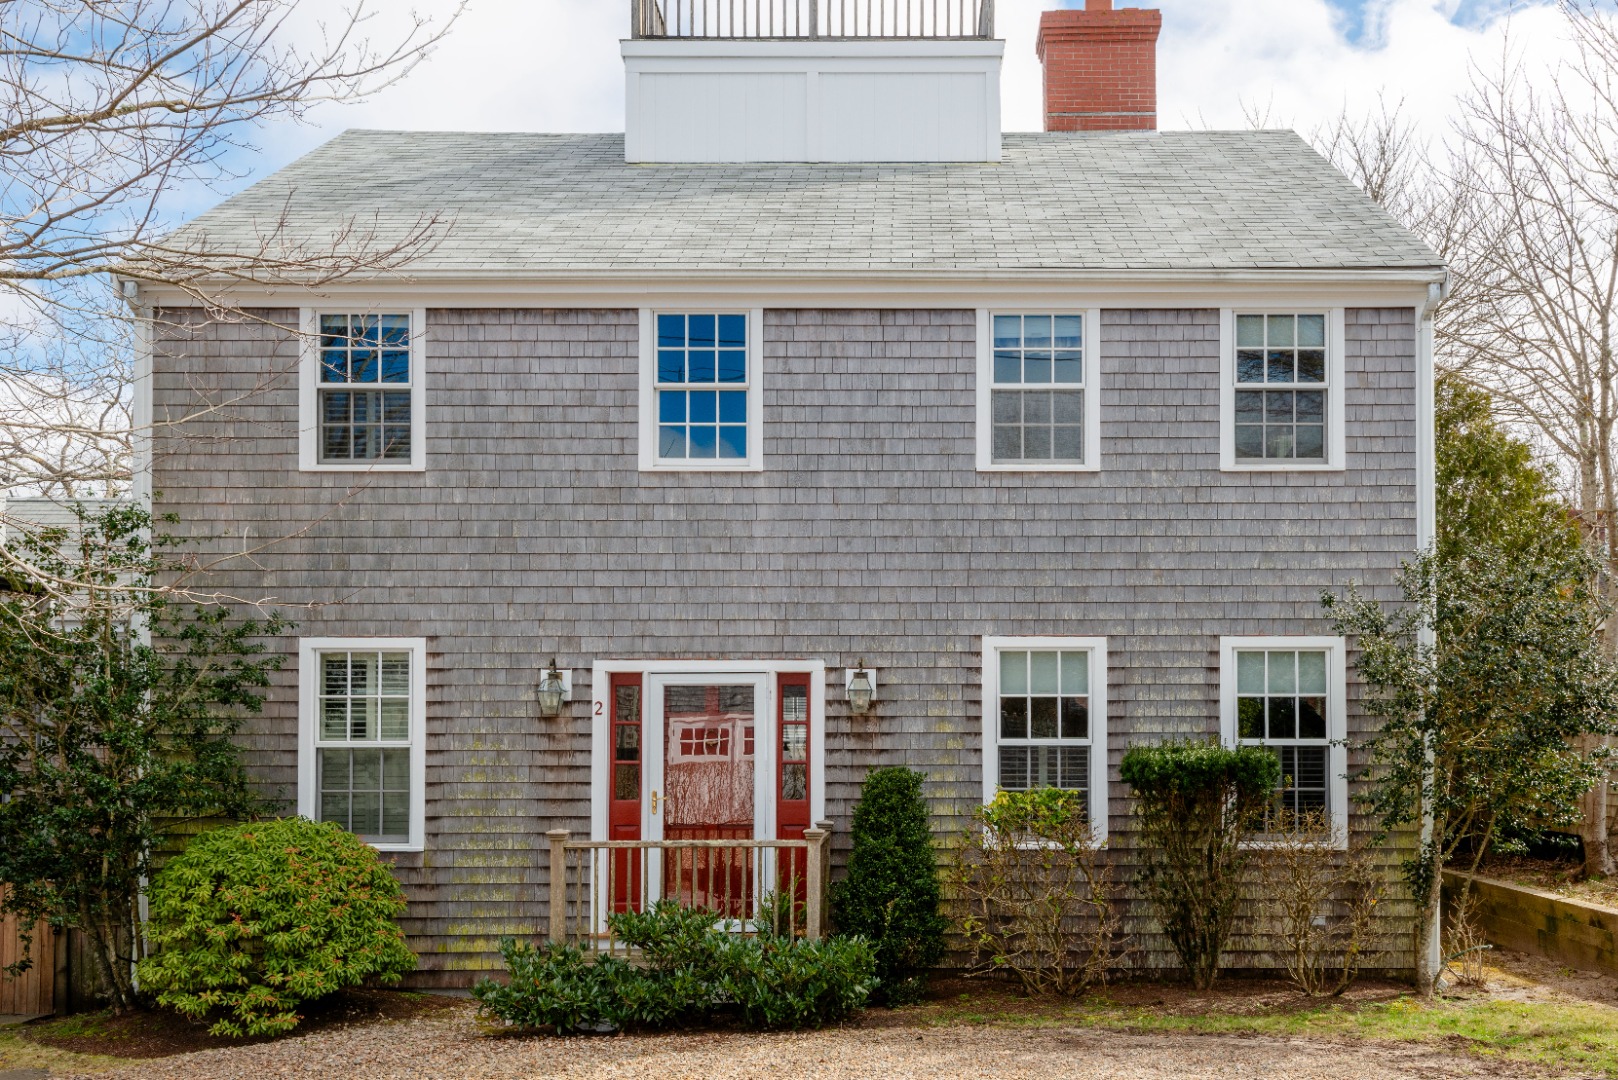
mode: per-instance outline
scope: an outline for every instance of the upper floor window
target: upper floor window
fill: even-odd
[[[1340,311],[1304,311],[1300,312],[1227,312],[1228,339],[1224,365],[1223,411],[1224,460],[1227,468],[1341,468],[1343,419]]]
[[[1281,776],[1270,818],[1272,824],[1281,819],[1294,822],[1318,814],[1334,833],[1347,825],[1344,670],[1341,638],[1226,638],[1222,668],[1223,728],[1227,744],[1261,745],[1270,749],[1280,761]]]
[[[418,312],[306,312],[304,317],[305,349],[301,462],[304,469],[421,469],[423,408],[419,324],[424,321]]]
[[[984,800],[989,801],[998,790],[1016,791],[1052,787],[1084,793],[1094,827],[1104,835],[1106,820],[1106,640],[1093,638],[986,638],[984,652]]]
[[[305,639],[301,653],[299,813],[317,820],[334,822],[370,843],[389,849],[421,849],[424,827],[423,648],[420,639]]]
[[[642,317],[642,468],[752,469],[759,468],[759,384],[754,343],[758,313],[694,312],[655,312]]]
[[[1093,344],[1096,314],[1072,312],[981,312],[978,394],[978,464],[980,469],[1023,470],[1085,470],[1097,468],[1099,414]]]

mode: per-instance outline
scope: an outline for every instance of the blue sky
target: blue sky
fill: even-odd
[[[1380,0],[1327,0],[1341,18],[1341,29],[1346,41],[1361,47],[1376,47],[1380,36],[1379,11],[1387,6]],[[1451,21],[1460,27],[1479,27],[1498,17],[1513,6],[1510,0],[1435,0],[1434,7],[1441,9],[1454,9],[1449,12]]]

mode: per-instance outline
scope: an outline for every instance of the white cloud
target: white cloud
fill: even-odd
[[[1506,24],[1505,19],[1451,21],[1461,0],[1366,0],[1367,47],[1346,40],[1341,16],[1324,0],[1161,0],[1166,25],[1160,47],[1160,119],[1163,127],[1244,127],[1243,102],[1268,108],[1273,120],[1307,130],[1343,108],[1368,109],[1382,88],[1433,131],[1440,131],[1467,76],[1469,56],[1498,56]],[[467,13],[432,58],[400,85],[361,105],[325,105],[313,112],[314,127],[283,126],[263,134],[260,165],[278,166],[348,127],[535,131],[618,131],[623,125],[623,79],[618,47],[629,20],[625,0],[472,0]],[[1005,129],[1037,131],[1041,124],[1041,72],[1033,50],[1038,18],[1055,0],[998,0],[999,29],[1007,44],[1003,91]],[[1559,53],[1557,21],[1551,9],[1540,5],[1519,13],[1510,23],[1512,40],[1531,60]],[[403,15],[403,6],[380,15],[370,32],[381,41]],[[442,18],[454,5],[454,0],[417,0],[416,9]]]
[[[1370,47],[1354,47],[1341,35],[1339,22],[1324,0],[1176,0],[1164,3],[1165,27],[1160,55],[1160,119],[1165,127],[1244,127],[1241,103],[1272,107],[1272,116],[1305,130],[1335,115],[1345,104],[1355,112],[1372,108],[1380,91],[1405,102],[1408,113],[1431,131],[1443,130],[1457,94],[1467,88],[1472,57],[1485,65],[1497,63],[1509,29],[1512,46],[1532,62],[1547,62],[1562,52],[1560,21],[1552,8],[1527,8],[1509,21],[1499,17],[1480,26],[1457,26],[1449,17],[1457,6],[1454,0],[1367,0]]]

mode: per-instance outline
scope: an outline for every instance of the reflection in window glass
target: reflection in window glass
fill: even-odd
[[[992,317],[993,359],[991,398],[991,455],[994,462],[1019,462],[1084,463],[1085,359],[1083,353],[1083,315],[1011,315],[997,314]]]
[[[740,314],[659,314],[656,318],[657,352],[655,382],[659,458],[665,460],[745,460],[748,454],[748,393],[747,316]]]
[[[410,748],[412,734],[410,653],[402,652],[362,651],[332,651],[319,654],[319,724],[316,735],[316,761],[319,820],[332,821],[372,843],[401,843],[409,841],[411,797]]]
[[[1237,680],[1237,735],[1242,743],[1269,746],[1277,755],[1283,768],[1274,810],[1289,816],[1327,812],[1330,803],[1327,653],[1314,650],[1238,650],[1236,654]]]
[[[1089,700],[1089,653],[1085,651],[1029,650],[1001,650],[998,655],[999,673],[998,734],[999,786],[1006,790],[1024,790],[1047,786],[1079,791],[1089,790],[1091,738]]]
[[[356,315],[327,314],[319,316],[319,374],[318,385],[319,455],[321,462],[364,461],[410,461],[412,450],[411,408],[413,383],[410,317],[405,314]]]
[[[1236,337],[1234,422],[1235,456],[1241,460],[1293,459],[1319,461],[1325,458],[1325,414],[1327,393],[1326,318],[1324,314],[1275,315],[1241,314],[1236,318]]]

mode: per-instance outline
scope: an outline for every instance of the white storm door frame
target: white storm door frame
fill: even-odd
[[[755,838],[772,838],[776,833],[775,778],[774,740],[778,737],[774,679],[760,673],[647,674],[645,710],[642,721],[644,784],[646,793],[642,800],[642,837],[648,840],[663,840],[663,832],[667,735],[664,703],[666,688],[670,686],[751,686],[754,690],[754,769],[755,791],[754,825]],[[652,810],[654,791],[658,797],[657,811]]]

